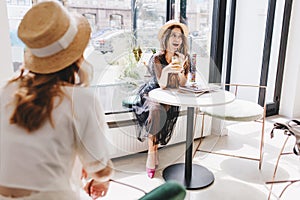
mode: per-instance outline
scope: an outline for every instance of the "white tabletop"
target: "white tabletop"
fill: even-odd
[[[218,90],[202,94],[203,95],[198,95],[194,93],[186,92],[182,92],[176,89],[164,89],[158,88],[149,92],[149,97],[154,100],[160,103],[177,106],[198,107],[213,106],[226,104],[231,102],[234,101],[235,97],[236,96],[232,93],[224,90]]]

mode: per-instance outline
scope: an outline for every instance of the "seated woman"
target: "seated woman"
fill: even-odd
[[[89,41],[91,29],[88,21],[81,15],[68,13],[58,1],[44,1],[33,6],[25,15],[18,28],[18,36],[27,46],[24,57],[24,64],[20,76],[11,80],[0,90],[0,125],[1,129],[0,152],[0,199],[24,199],[31,200],[44,199],[73,200],[80,199],[79,190],[74,191],[70,182],[75,160],[78,155],[87,175],[95,180],[88,183],[88,192],[94,199],[105,195],[109,186],[109,181],[112,174],[112,163],[108,157],[105,134],[107,129],[103,111],[98,98],[91,89],[81,86],[88,85],[90,76],[89,71],[92,67],[83,59],[83,53]],[[78,181],[82,174],[78,173]]]
[[[138,123],[138,139],[144,141],[145,137],[148,137],[148,155],[146,165],[146,170],[149,177],[154,178],[155,170],[158,165],[158,144],[165,145],[169,142],[172,135],[173,129],[179,113],[179,107],[161,104],[154,102],[148,97],[148,93],[152,90],[160,87],[165,88],[167,85],[164,77],[167,72],[176,74],[177,83],[174,85],[185,85],[190,67],[190,59],[188,53],[188,45],[187,43],[188,29],[186,25],[172,19],[162,26],[158,34],[158,39],[160,40],[161,50],[152,56],[149,62],[152,77],[149,82],[148,82],[141,87],[138,93],[142,101],[133,107]],[[181,67],[173,67],[178,64],[172,63],[172,57],[174,62],[174,56],[178,58],[175,60],[179,60]]]

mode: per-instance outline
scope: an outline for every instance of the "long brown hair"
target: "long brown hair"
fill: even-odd
[[[8,83],[19,82],[19,87],[15,94],[15,102],[16,107],[10,119],[10,124],[16,124],[21,127],[25,128],[29,132],[39,129],[48,118],[53,128],[54,125],[51,114],[54,107],[54,101],[55,97],[59,97],[61,103],[64,96],[64,93],[60,87],[60,86],[65,85],[71,85],[75,84],[75,76],[79,69],[77,65],[74,63],[68,67],[64,69],[54,73],[48,74],[39,74],[31,72],[24,74],[24,70],[21,70],[20,76],[12,80]]]

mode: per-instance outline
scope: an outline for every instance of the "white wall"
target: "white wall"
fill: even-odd
[[[283,85],[281,97],[280,114],[292,118],[300,118],[300,53],[299,55],[300,49],[300,40],[299,36],[300,32],[300,0],[293,0],[293,8],[291,17],[290,26],[286,58],[284,74],[283,81]]]
[[[13,74],[12,58],[10,41],[9,32],[9,27],[7,13],[6,5],[6,1],[1,0],[0,3],[0,35],[1,39],[0,52],[0,81],[3,81],[7,79]]]
[[[295,92],[296,96],[295,94],[294,105],[294,111],[292,117],[299,118],[300,118],[300,65],[298,65],[298,70],[296,85],[297,86],[294,92]]]

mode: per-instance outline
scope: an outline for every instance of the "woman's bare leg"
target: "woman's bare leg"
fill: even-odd
[[[153,143],[155,142],[155,138],[154,136],[149,134],[148,141],[148,154],[146,166],[148,167],[146,168],[155,169],[155,165],[158,164],[156,158],[157,155],[158,145]]]
[[[153,143],[156,141],[154,136],[149,134],[148,139],[148,154],[146,163],[146,167],[147,173],[150,178],[153,178],[155,173],[156,165],[158,164],[157,157],[157,153],[158,145]]]
[[[155,134],[159,134],[165,123],[167,118],[166,110],[165,107],[159,104],[153,103],[150,107],[150,111],[148,119],[148,132],[149,130],[148,139],[148,155],[146,165],[147,173],[150,178],[153,178],[155,171],[156,168],[158,164],[158,144],[155,143],[158,143],[157,138]],[[154,134],[150,134],[153,133],[155,133]]]

